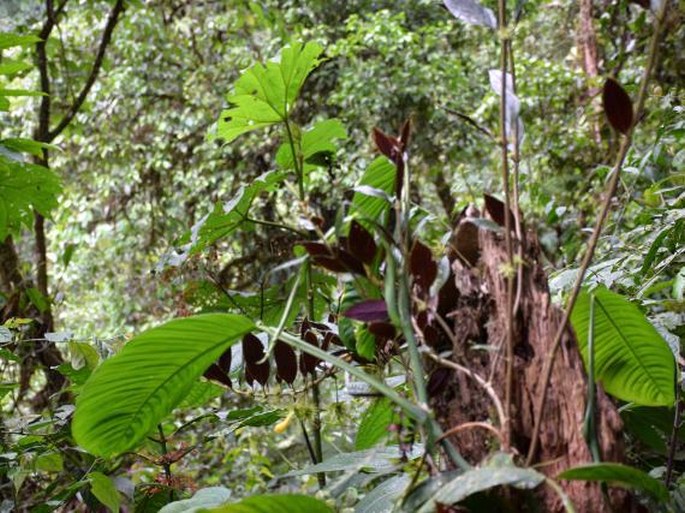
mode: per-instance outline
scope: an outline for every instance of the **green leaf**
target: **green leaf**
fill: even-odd
[[[364,217],[372,219],[376,219],[391,206],[388,200],[381,195],[389,197],[393,195],[395,186],[396,170],[393,164],[385,157],[377,157],[369,166],[364,174],[355,190],[352,202],[352,210]],[[373,191],[381,192],[380,194]]]
[[[197,491],[192,498],[173,502],[168,504],[161,509],[158,513],[195,513],[199,511],[203,508],[218,506],[227,502],[231,496],[231,491],[226,488],[217,486],[202,489]]]
[[[479,468],[472,469],[461,474],[440,488],[434,496],[421,507],[419,513],[426,513],[434,511],[436,502],[451,505],[459,502],[469,496],[499,486],[510,486],[520,489],[534,489],[546,479],[544,475],[530,468],[522,468],[514,466],[509,455],[495,455],[487,465]]]
[[[32,68],[31,64],[25,62],[8,59],[4,59],[0,64],[0,75],[9,75],[17,73]]]
[[[388,399],[384,397],[375,400],[367,409],[363,414],[357,431],[355,443],[355,450],[361,450],[370,449],[388,434],[388,428],[392,421],[393,417],[393,403]]]
[[[113,513],[119,513],[120,500],[118,491],[110,478],[99,472],[90,472],[87,477],[91,486],[91,491],[95,497]]]
[[[355,513],[387,513],[392,512],[395,504],[409,485],[411,481],[410,475],[402,474],[393,477],[385,481],[376,487],[363,498],[355,507]]]
[[[34,44],[41,41],[41,39],[34,35],[23,35],[12,33],[6,32],[2,32],[0,35],[0,50],[18,46],[26,46]]]
[[[234,93],[227,98],[232,107],[222,111],[217,127],[216,136],[228,143],[247,132],[287,120],[302,85],[312,70],[318,66],[322,49],[317,43],[310,42],[304,45],[298,42],[282,49],[279,62],[269,62],[265,65],[257,63],[243,73],[235,84]]]
[[[8,234],[17,233],[23,224],[28,227],[32,225],[34,209],[43,215],[47,217],[52,209],[57,206],[57,198],[62,190],[58,176],[52,171],[44,167],[12,160],[0,153],[0,240],[4,240]]]
[[[371,361],[375,361],[376,355],[376,339],[374,335],[368,331],[368,327],[359,323],[355,332],[355,337],[356,341],[355,346],[356,352],[365,359]]]
[[[309,466],[304,469],[292,471],[282,477],[288,477],[318,473],[350,470],[374,472],[386,472],[396,467],[401,455],[399,448],[390,446],[382,448],[346,453],[341,453],[327,459],[321,463]],[[411,459],[420,456],[420,449],[416,445],[412,450],[411,454],[406,455]]]
[[[662,482],[639,470],[629,466],[613,463],[594,463],[575,467],[566,470],[557,476],[558,479],[575,480],[598,481],[606,482],[615,485],[638,490],[648,494],[661,502],[668,502],[669,495],[668,491]]]
[[[206,314],[174,320],[136,336],[125,345],[121,352],[103,363],[89,378],[76,402],[76,409],[72,425],[72,432],[78,444],[95,455],[110,456],[135,448],[147,434],[184,399],[188,391],[209,365],[242,336],[254,328],[251,321],[242,316],[229,314]]]
[[[620,399],[648,406],[671,406],[675,400],[675,386],[676,372],[674,356],[667,344],[638,308],[623,297],[601,287],[591,292],[582,291],[572,313],[571,321],[578,340],[583,357],[587,366],[587,336],[590,319],[589,314],[590,294],[595,294],[595,376],[607,392]]]
[[[56,150],[61,150],[58,146],[51,144],[24,138],[8,138],[0,141],[0,144],[13,151],[30,154],[41,158],[43,154],[43,149]]]
[[[29,97],[46,96],[46,94],[40,91],[35,91],[20,89],[6,89],[0,88],[0,97],[17,97],[24,96]]]
[[[41,313],[47,311],[50,305],[48,300],[36,287],[31,287],[25,290],[28,297],[31,302]]]
[[[226,389],[223,387],[213,382],[207,381],[197,381],[192,387],[187,394],[180,406],[186,408],[193,408],[203,406],[213,399],[222,395]]]
[[[285,494],[287,495],[264,495],[252,496],[237,503],[226,505],[206,511],[209,513],[317,513],[333,513],[333,510],[325,503],[308,495]]]
[[[329,119],[317,123],[302,135],[299,149],[301,157],[304,162],[304,171],[306,172],[318,166],[305,162],[318,153],[327,153],[335,154],[337,147],[332,142],[339,139],[345,140],[347,136],[345,128],[341,121],[337,119]],[[279,149],[276,155],[276,161],[281,168],[286,169],[293,169],[293,162],[292,151],[289,142],[285,142]]]
[[[34,463],[36,470],[48,472],[58,472],[62,471],[63,467],[63,460],[61,454],[57,452],[51,452],[39,455],[36,459]]]

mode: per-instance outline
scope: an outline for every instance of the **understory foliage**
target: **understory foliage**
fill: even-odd
[[[78,4],[7,2],[12,21],[0,34],[0,110],[8,121],[0,136],[0,355],[2,363],[0,438],[0,511],[227,512],[543,511],[541,503],[574,512],[579,480],[609,508],[615,500],[651,511],[679,511],[685,507],[680,351],[685,327],[685,120],[683,102],[683,30],[675,2],[607,2],[605,12],[578,12],[573,5],[462,0],[394,2],[347,1],[111,2]],[[536,451],[554,367],[582,355],[583,398],[575,417],[589,457],[551,476]],[[526,334],[517,332],[526,273],[541,261],[549,278],[550,309],[548,354],[525,354]],[[466,282],[487,275],[486,241],[496,241],[506,258],[494,272],[503,285],[504,310],[471,326],[458,314],[468,286],[480,298],[496,292]],[[451,426],[441,414],[460,402],[444,393],[460,380],[472,380],[487,403],[487,417]],[[515,363],[534,358],[544,364],[530,412],[516,411]],[[614,415],[615,443],[627,447],[621,461],[603,461],[606,407]],[[465,457],[460,435],[481,431],[484,450],[477,461]],[[501,340],[486,339],[495,319],[502,319]],[[525,415],[537,427],[521,436],[515,429]],[[46,139],[34,127],[36,114],[48,126]],[[90,47],[103,50],[89,67]],[[480,375],[490,361],[498,375]]]

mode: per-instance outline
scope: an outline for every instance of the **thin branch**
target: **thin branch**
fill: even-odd
[[[78,112],[94,84],[103,62],[106,49],[110,43],[113,31],[124,8],[124,4],[123,0],[117,0],[110,13],[104,30],[102,36],[91,71],[81,91],[64,116],[53,130],[48,131],[46,142],[51,142],[66,128]]]
[[[568,299],[562,320],[558,328],[543,368],[541,387],[536,398],[534,411],[535,419],[531,442],[526,460],[526,466],[530,465],[536,453],[541,425],[555,356],[568,323],[572,311],[581,289],[586,274],[592,260],[602,231],[610,210],[612,201],[617,189],[623,164],[631,144],[636,124],[640,120],[646,99],[649,81],[658,56],[659,42],[665,16],[668,0],[664,0],[656,16],[653,34],[648,55],[648,60],[642,75],[635,111],[635,121],[626,134],[621,144],[611,176],[606,188],[604,201],[587,249],[578,272],[574,286]]]

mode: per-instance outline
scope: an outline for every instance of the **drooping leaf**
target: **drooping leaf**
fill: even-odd
[[[315,157],[318,155],[335,155],[337,148],[333,141],[339,140],[343,140],[347,138],[347,133],[344,126],[340,120],[336,119],[328,119],[317,123],[308,130],[303,133],[299,144],[300,156],[305,164],[304,171],[306,173],[310,170],[328,161],[319,162]],[[279,149],[276,155],[276,161],[281,168],[286,169],[293,169],[293,161],[292,150],[287,140]]]
[[[158,513],[198,513],[206,508],[215,507],[224,504],[230,500],[232,494],[230,490],[226,488],[217,486],[200,489],[191,498],[170,503],[162,508]]]
[[[523,121],[520,118],[520,101],[514,90],[512,74],[506,73],[505,84],[506,123],[505,128],[507,139],[510,146],[514,143],[517,136],[519,141],[523,141],[524,131]],[[502,97],[502,88],[503,76],[500,70],[494,69],[489,71],[489,79],[492,90],[499,96]]]
[[[241,316],[229,314],[206,314],[174,320],[136,336],[124,346],[121,352],[103,363],[89,378],[76,402],[76,410],[72,424],[72,431],[77,443],[94,455],[109,456],[134,448],[186,395],[188,390],[210,364],[243,335],[254,329],[252,322]]]
[[[662,482],[654,478],[640,470],[629,466],[615,463],[592,463],[567,469],[557,476],[560,479],[575,480],[598,481],[641,491],[648,494],[654,498],[661,502],[665,502],[669,499],[669,494],[667,489]]]
[[[590,294],[595,294],[594,349],[595,376],[607,392],[620,399],[647,406],[671,406],[675,400],[675,389],[676,371],[674,357],[668,345],[636,306],[621,296],[600,286],[592,292],[582,291],[578,298],[571,317],[572,324],[578,340],[582,355],[587,365],[587,336],[590,319]]]
[[[99,472],[90,472],[87,477],[91,487],[91,491],[95,497],[113,513],[118,513],[120,502],[119,493],[111,479],[105,475]]]
[[[377,251],[377,246],[372,235],[359,223],[355,220],[353,220],[350,225],[350,230],[348,235],[347,244],[349,252],[356,258],[369,266],[373,261]]]
[[[245,365],[245,372],[246,380],[250,386],[255,379],[262,387],[267,383],[270,372],[270,367],[268,361],[262,361],[265,356],[264,349],[261,340],[251,333],[244,336],[242,342],[243,357]]]
[[[500,200],[488,194],[484,194],[485,208],[488,214],[492,219],[496,223],[500,226],[505,227],[506,220],[505,217],[505,204]],[[509,215],[509,227],[513,230],[515,226],[515,219],[513,214],[510,210]]]
[[[375,360],[377,348],[377,340],[375,336],[369,332],[368,327],[365,325],[358,324],[355,329],[355,349],[357,354],[366,360],[371,361]]]
[[[274,351],[274,356],[276,363],[277,371],[277,375],[280,379],[289,384],[293,383],[296,377],[297,371],[297,357],[293,349],[287,344],[279,340],[275,342]]]
[[[320,513],[333,513],[333,510],[325,503],[313,497],[306,495],[286,494],[284,495],[259,495],[250,497],[233,504],[229,504],[208,510],[207,513]]]
[[[410,272],[414,278],[415,282],[420,289],[427,292],[437,276],[438,267],[436,263],[433,259],[431,250],[417,239],[413,245],[410,254],[409,264]]]
[[[607,78],[603,88],[602,98],[605,113],[609,122],[614,129],[623,134],[627,133],[633,125],[633,107],[631,99],[619,83],[612,78]]]
[[[279,62],[272,61],[265,64],[257,63],[243,73],[235,84],[234,91],[227,99],[232,106],[221,113],[215,136],[228,143],[247,132],[284,121],[288,118],[303,83],[312,70],[318,66],[323,49],[317,43],[309,42],[305,44],[298,43],[285,47],[281,52]]]
[[[28,153],[34,156],[42,157],[43,149],[56,150],[60,149],[58,146],[51,144],[23,138],[8,138],[0,141],[0,145],[17,152],[24,153]]]
[[[469,24],[484,26],[491,28],[497,28],[497,21],[493,12],[489,9],[484,7],[474,0],[444,0],[444,4],[453,16]]]
[[[388,433],[388,428],[392,422],[393,416],[393,405],[391,401],[384,397],[374,400],[362,415],[357,432],[355,442],[355,450],[361,451],[362,450],[370,449],[383,439]]]
[[[300,356],[300,370],[303,375],[311,374],[315,373],[316,367],[320,361],[318,358],[307,353],[302,353]],[[308,343],[312,345],[317,347],[319,346],[318,339],[317,335],[312,331],[306,331],[303,336],[303,339]]]
[[[363,322],[369,322],[384,321],[388,319],[388,312],[385,300],[381,299],[372,299],[368,300],[365,300],[347,309],[343,314],[345,317]]]
[[[404,492],[410,484],[411,480],[410,476],[406,474],[402,474],[390,478],[377,486],[362,499],[355,507],[355,513],[388,513],[392,512],[397,501],[402,497]]]
[[[228,387],[228,388],[232,388],[232,384],[231,380],[226,371],[223,370],[220,366],[213,362],[205,371],[202,375],[207,379],[215,381],[224,385]]]
[[[530,468],[515,467],[508,456],[508,461],[495,455],[489,464],[482,467],[469,470],[461,474],[440,488],[420,509],[418,513],[426,513],[434,511],[437,503],[452,505],[473,494],[499,486],[510,486],[520,489],[532,489],[544,482],[545,476]]]

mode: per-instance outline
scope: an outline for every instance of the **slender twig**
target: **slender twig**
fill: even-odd
[[[484,429],[492,433],[497,437],[501,444],[503,444],[503,436],[501,432],[493,426],[487,422],[475,421],[470,422],[466,422],[454,427],[443,433],[441,438],[445,438],[456,434],[467,429],[477,428]]]
[[[665,484],[667,487],[670,485],[672,477],[679,430],[681,426],[681,420],[683,409],[685,406],[682,401],[680,386],[678,386],[676,390],[676,405],[673,424],[669,442],[668,456],[665,479]]]
[[[256,224],[277,228],[294,233],[302,237],[308,238],[309,234],[303,231],[293,227],[283,224],[276,222],[271,221],[252,218],[247,215],[243,217],[244,221]]]
[[[506,0],[498,0],[498,22],[502,46],[500,56],[501,87],[500,96],[500,126],[502,178],[504,191],[505,223],[505,243],[508,268],[505,273],[506,285],[506,298],[505,315],[506,329],[505,390],[505,404],[506,422],[503,427],[504,439],[504,450],[508,450],[511,442],[511,413],[513,389],[514,341],[513,310],[514,288],[514,280],[512,275],[513,265],[513,250],[511,232],[511,204],[509,178],[507,127],[507,89],[508,49],[510,37],[507,31]],[[514,118],[513,123],[518,122]]]
[[[172,484],[172,480],[171,463],[167,461],[164,457],[162,460],[162,465],[166,479],[166,483],[170,489],[170,495],[169,497],[170,501],[174,501],[174,490]],[[164,433],[162,425],[158,423],[158,432],[160,437],[159,440],[154,440],[160,444],[163,456],[167,456],[168,452],[167,440]]]
[[[612,171],[612,175],[607,185],[601,210],[577,275],[575,283],[567,302],[563,317],[552,343],[544,365],[539,391],[536,397],[534,411],[535,419],[531,442],[526,460],[527,465],[531,464],[537,450],[540,429],[544,412],[546,396],[550,382],[554,359],[562,338],[566,330],[569,319],[595,251],[603,228],[611,207],[611,203],[617,189],[624,160],[631,145],[636,124],[640,120],[646,99],[649,81],[658,56],[659,41],[667,6],[669,0],[663,0],[655,19],[654,30],[650,44],[647,62],[644,69],[636,102],[634,122],[623,139]]]

